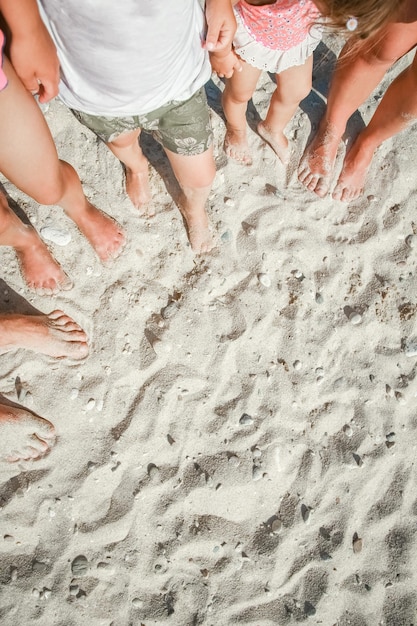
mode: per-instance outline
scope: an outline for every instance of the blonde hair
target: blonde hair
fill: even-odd
[[[322,14],[326,19],[326,26],[334,31],[341,32],[350,38],[352,35],[357,38],[364,39],[376,33],[389,22],[395,20],[404,4],[408,0],[317,0],[316,4]],[[355,27],[353,31],[349,26],[349,22],[353,17],[355,22]]]

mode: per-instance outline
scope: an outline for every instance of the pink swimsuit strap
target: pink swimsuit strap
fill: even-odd
[[[6,87],[8,81],[6,76],[2,68],[3,64],[3,50],[5,42],[5,38],[3,33],[0,29],[0,91]]]

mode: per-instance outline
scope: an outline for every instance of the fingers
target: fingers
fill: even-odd
[[[46,81],[40,83],[38,92],[39,96],[39,102],[43,104],[47,103],[58,95],[58,88],[55,82]]]

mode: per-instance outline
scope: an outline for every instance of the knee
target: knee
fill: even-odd
[[[57,180],[45,185],[40,189],[36,192],[31,195],[36,202],[43,205],[59,205],[62,198],[64,194],[64,187],[61,181]]]

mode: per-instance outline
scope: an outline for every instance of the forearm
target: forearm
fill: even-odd
[[[0,10],[11,32],[14,37],[22,37],[36,32],[44,28],[43,23],[40,17],[36,0],[0,0]]]

